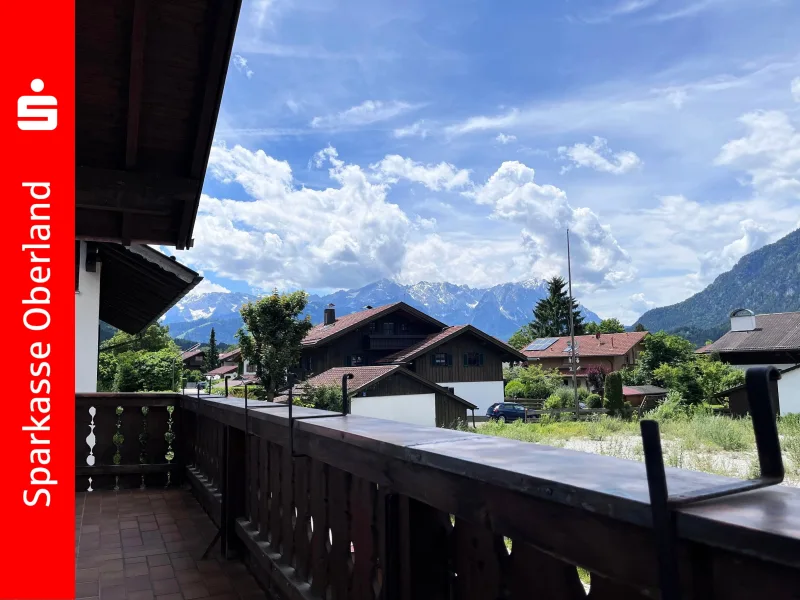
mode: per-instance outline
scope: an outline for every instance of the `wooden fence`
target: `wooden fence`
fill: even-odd
[[[246,411],[242,400],[183,397],[183,447],[187,475],[203,505],[223,528],[224,546],[237,550],[274,598],[344,600],[414,600],[575,599],[587,597],[576,567],[590,572],[590,600],[658,598],[657,564],[645,470],[641,463],[469,433],[296,408],[290,424],[286,406],[264,405]],[[797,598],[800,583],[800,490],[780,486],[680,509],[675,515],[681,585],[686,599]],[[669,468],[669,491],[677,493],[727,482],[728,478]]]

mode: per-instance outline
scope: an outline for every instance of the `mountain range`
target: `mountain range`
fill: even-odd
[[[475,288],[443,282],[438,283],[422,282],[412,285],[404,285],[384,279],[357,289],[339,291],[325,296],[311,295],[306,310],[314,324],[321,322],[324,307],[334,303],[338,316],[363,310],[365,306],[376,306],[403,301],[450,325],[469,324],[502,339],[507,339],[521,326],[531,321],[533,306],[548,293],[546,282],[534,279],[521,282],[500,284],[489,288]],[[186,296],[165,314],[160,323],[169,325],[171,335],[176,338],[203,341],[208,340],[212,326],[219,342],[233,343],[235,334],[243,324],[239,312],[241,305],[258,297],[254,295],[235,292],[193,292]],[[599,322],[599,317],[593,312],[581,306],[585,321]]]
[[[779,240],[742,257],[731,270],[720,275],[702,291],[681,302],[669,306],[652,309],[643,314],[638,321],[649,331],[663,330],[679,334],[700,345],[709,339],[716,340],[729,329],[729,315],[735,309],[746,308],[758,313],[793,312],[800,311],[800,228]]]

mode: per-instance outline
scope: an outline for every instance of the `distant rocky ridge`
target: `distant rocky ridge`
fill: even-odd
[[[331,302],[339,315],[360,311],[367,305],[378,306],[402,300],[447,324],[470,324],[501,339],[508,339],[518,328],[532,319],[532,309],[536,302],[545,296],[547,290],[545,282],[537,280],[501,284],[484,289],[442,282],[438,283],[422,282],[412,285],[403,285],[384,279],[357,289],[341,291],[325,296],[311,295],[307,310],[314,323],[321,322],[324,307]],[[192,292],[166,313],[161,323],[169,325],[171,334],[177,338],[206,341],[213,326],[218,342],[233,343],[235,334],[242,324],[239,312],[241,305],[257,297],[251,294],[215,292],[201,293]],[[581,306],[585,320],[599,322],[599,317],[593,312]]]
[[[702,291],[679,303],[650,310],[643,314],[638,321],[650,331],[663,330],[680,334],[698,344],[703,344],[707,339],[716,340],[729,330],[729,314],[737,308],[747,308],[759,313],[793,312],[800,311],[800,228],[774,243],[763,247],[741,258],[731,270],[720,275]]]

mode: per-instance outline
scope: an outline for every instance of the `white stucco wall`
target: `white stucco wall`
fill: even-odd
[[[476,416],[483,416],[491,405],[497,402],[503,402],[504,398],[504,386],[502,381],[489,381],[487,382],[464,382],[442,383],[438,384],[444,387],[453,388],[456,395],[476,405],[475,412]]]
[[[796,369],[783,374],[782,377],[778,382],[778,387],[780,411],[781,415],[793,413],[800,413],[800,369]]]
[[[98,261],[96,272],[85,272],[86,243],[82,242],[80,246],[81,255],[79,281],[79,289],[75,297],[75,309],[76,313],[75,324],[75,380],[76,392],[97,392],[97,366],[98,354],[99,320],[100,280],[102,266]]]
[[[352,397],[351,414],[397,421],[426,426],[436,426],[435,393],[421,394],[386,396],[364,397]]]

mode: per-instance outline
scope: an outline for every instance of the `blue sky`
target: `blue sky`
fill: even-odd
[[[314,293],[359,286],[385,276],[406,283],[427,280],[482,286],[566,272],[564,234],[571,228],[576,296],[593,311],[631,323],[647,308],[680,301],[704,287],[743,255],[800,227],[800,4],[787,0],[552,0],[548,2],[329,0],[245,0],[195,231],[196,247],[178,257],[207,276],[203,289],[258,290],[303,288]]]

